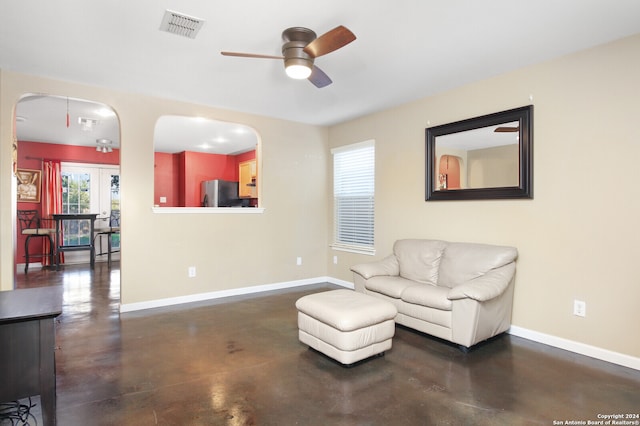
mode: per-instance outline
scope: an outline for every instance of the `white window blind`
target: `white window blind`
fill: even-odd
[[[338,148],[332,150],[334,166],[334,239],[333,248],[370,254],[374,254],[374,211],[375,169],[375,141],[367,141]]]

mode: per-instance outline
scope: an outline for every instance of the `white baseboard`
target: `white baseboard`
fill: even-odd
[[[275,290],[298,287],[329,282],[330,283],[353,289],[353,284],[349,282],[326,277],[313,278],[293,281],[247,287],[196,294],[141,302],[124,304],[120,304],[120,312],[122,313],[187,303],[204,301],[221,298],[235,296],[258,293]]]
[[[328,282],[332,284],[339,285],[346,288],[353,289],[354,289],[354,283],[348,281],[340,280],[335,278],[329,277],[324,277],[327,283]]]
[[[612,363],[637,370],[640,370],[640,358],[638,358],[601,348],[539,332],[512,325],[508,331],[509,334],[558,348]]]
[[[227,297],[251,294],[323,283],[329,283],[352,289],[355,285],[351,282],[325,276],[307,279],[232,289],[147,301],[120,305],[120,312],[122,313],[168,306],[187,303],[204,301]],[[512,325],[508,331],[509,334],[554,347],[637,370],[640,370],[640,358],[638,358],[597,347]]]

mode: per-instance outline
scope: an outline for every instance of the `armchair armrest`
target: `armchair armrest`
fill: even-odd
[[[459,299],[470,298],[480,302],[488,301],[502,294],[508,287],[515,273],[515,261],[506,265],[490,271],[484,275],[459,285],[451,289],[446,297],[450,300],[455,300]]]
[[[380,261],[358,264],[351,267],[351,271],[360,275],[364,278],[368,279],[374,276],[399,276],[399,264],[395,255],[390,255]]]

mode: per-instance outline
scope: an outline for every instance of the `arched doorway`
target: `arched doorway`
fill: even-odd
[[[19,99],[15,108],[16,173],[21,170],[29,170],[42,177],[37,183],[40,197],[30,199],[17,196],[17,210],[34,210],[51,225],[52,214],[94,212],[100,218],[109,217],[111,209],[119,209],[119,169],[120,125],[116,112],[107,105],[97,102],[60,96],[37,94],[26,94]],[[94,240],[85,222],[65,223],[64,239]],[[17,271],[23,270],[21,262],[26,261],[24,243],[26,238],[16,223],[14,263]],[[89,253],[68,253],[67,262],[85,264],[89,267],[91,259]],[[30,242],[29,253],[46,254],[48,241],[41,248]],[[48,257],[36,257],[42,266],[49,266]],[[98,221],[95,225],[99,228],[102,223]],[[117,235],[115,245],[120,243]]]
[[[461,167],[459,158],[452,155],[443,155],[440,159],[439,165],[438,186],[438,190],[460,189],[460,169]]]

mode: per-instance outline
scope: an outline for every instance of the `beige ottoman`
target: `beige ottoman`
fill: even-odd
[[[392,338],[395,332],[395,324],[394,319],[398,311],[393,304],[368,295],[345,289],[346,290],[334,290],[305,296],[297,300],[299,340],[306,344],[343,364],[349,365],[374,355],[382,354],[392,346]]]

